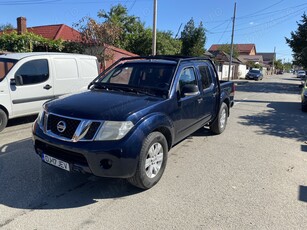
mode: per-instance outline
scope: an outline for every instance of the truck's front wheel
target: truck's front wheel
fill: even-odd
[[[154,186],[161,178],[163,173],[166,166],[167,161],[168,147],[166,139],[162,133],[158,132],[153,132],[148,135],[143,144],[140,154],[136,172],[134,176],[127,179],[131,184],[137,187],[144,189],[148,189]]]
[[[213,133],[218,134],[220,134],[225,130],[227,122],[228,116],[228,107],[224,101],[221,105],[219,112],[216,119],[215,120],[210,127],[210,129]]]
[[[6,127],[7,123],[8,120],[7,115],[1,108],[0,111],[0,132]]]

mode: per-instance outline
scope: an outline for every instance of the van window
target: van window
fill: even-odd
[[[4,79],[7,74],[17,61],[18,60],[4,59],[0,59],[0,82]]]
[[[78,69],[76,60],[73,58],[54,58],[54,62],[56,77],[56,79],[77,79],[78,77]]]
[[[18,75],[22,77],[23,85],[36,84],[46,81],[49,77],[49,73],[48,60],[46,59],[38,59],[40,60],[35,60],[29,61],[23,64],[17,71],[15,75]]]
[[[201,80],[203,89],[209,88],[210,87],[212,82],[212,78],[211,78],[209,70],[207,66],[199,66],[198,68],[201,76]]]

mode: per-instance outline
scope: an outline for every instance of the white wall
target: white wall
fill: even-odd
[[[244,79],[246,74],[247,74],[248,70],[245,68],[247,68],[246,65],[240,64],[238,70],[238,79]]]

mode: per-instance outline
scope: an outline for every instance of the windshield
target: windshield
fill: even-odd
[[[6,59],[0,58],[0,82],[2,81],[10,70],[15,64],[18,61],[16,60],[10,59]]]
[[[171,83],[172,79],[176,66],[175,64],[164,63],[144,62],[131,62],[122,64],[116,67],[110,72],[101,79],[94,83],[94,86],[103,85],[114,86],[118,88],[124,89],[131,88],[138,90],[139,89],[149,89],[159,91],[168,91]]]
[[[252,73],[256,73],[257,74],[261,72],[258,70],[251,70],[248,72]]]

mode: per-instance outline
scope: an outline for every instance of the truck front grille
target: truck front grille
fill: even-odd
[[[44,123],[44,132],[48,135],[61,140],[73,142],[82,141],[91,141],[94,139],[97,132],[100,126],[104,122],[100,121],[95,121],[75,118],[57,115],[57,114],[50,113],[45,116]]]
[[[80,120],[70,119],[71,118],[62,117],[51,114],[48,116],[47,129],[48,130],[49,130],[53,133],[59,136],[69,138],[67,139],[71,139],[73,136],[80,123]],[[64,122],[66,125],[66,127],[64,131],[62,132],[59,131],[58,126],[58,125],[60,122]]]

